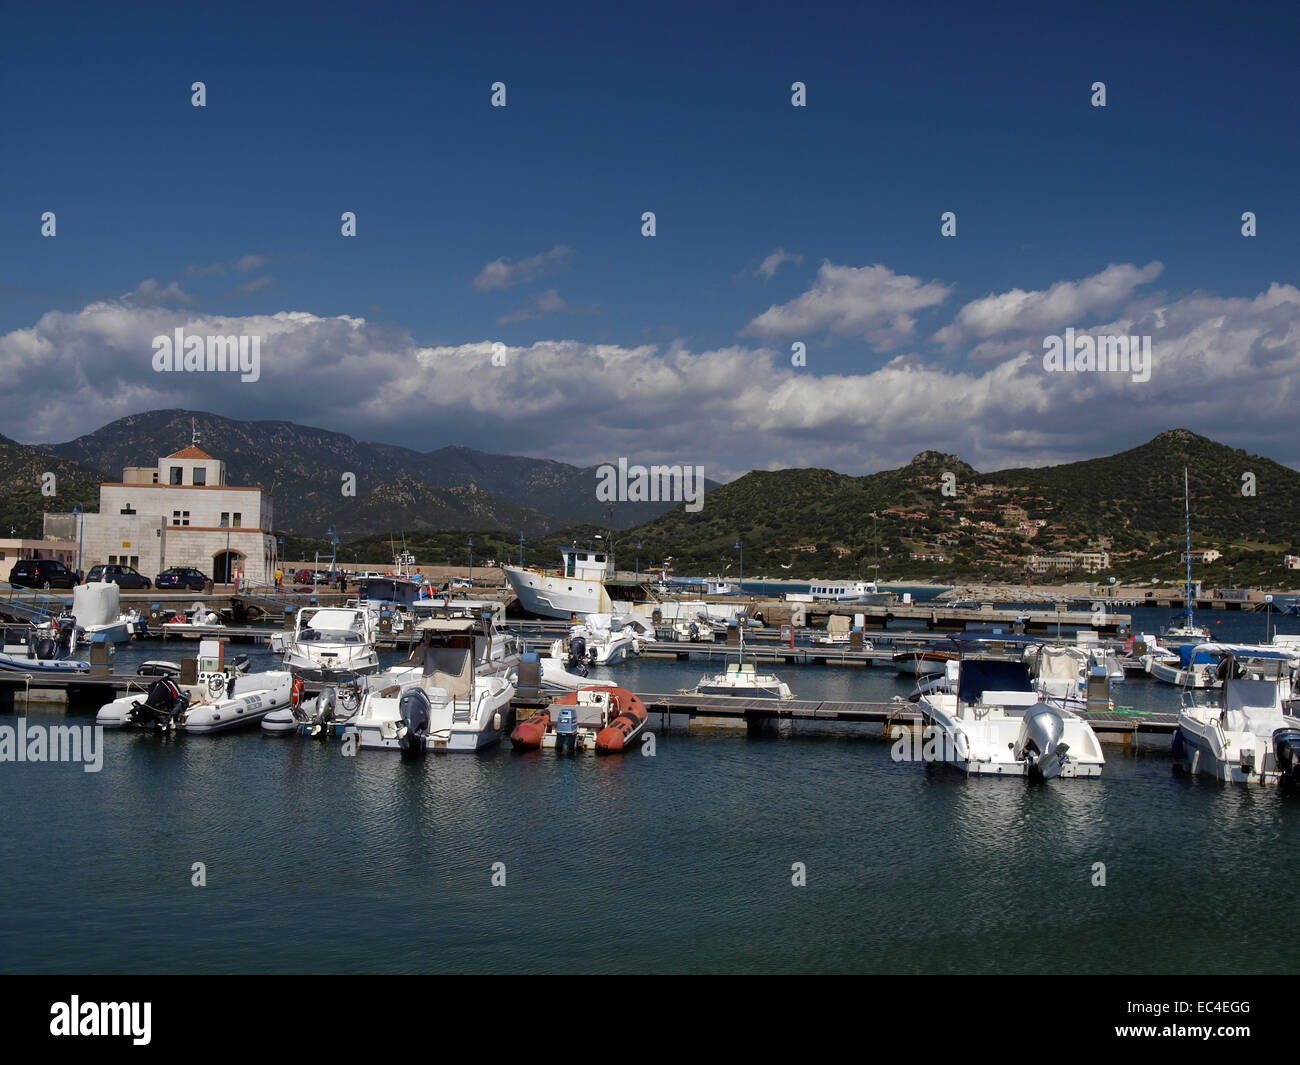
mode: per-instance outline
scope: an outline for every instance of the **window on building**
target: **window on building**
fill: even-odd
[[[200,486],[206,485],[206,467],[196,467],[193,472],[193,485]]]
[[[181,525],[186,526],[190,525],[190,511],[181,511]]]
[[[241,527],[242,521],[242,514],[239,512],[235,512],[233,515],[233,527]]]
[[[155,471],[152,475],[152,483],[157,484],[158,482],[158,473]]]
[[[220,525],[224,527],[230,525],[229,518],[229,512],[222,512],[221,517]]]
[[[178,486],[183,484],[183,467],[170,467],[170,484],[174,486]]]
[[[172,524],[176,526],[180,525],[180,511],[174,509],[172,516]]]
[[[129,565],[133,568],[138,569],[139,565],[139,556],[130,556]]]
[[[138,512],[128,503],[125,507],[120,510],[120,514],[125,515],[134,515]]]

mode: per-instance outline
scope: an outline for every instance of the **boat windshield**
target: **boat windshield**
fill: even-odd
[[[385,602],[406,605],[413,604],[418,599],[419,587],[412,582],[393,579],[372,579],[365,582],[358,595],[361,599],[373,602]]]
[[[975,704],[979,702],[985,691],[1003,691],[1034,692],[1033,684],[1027,666],[1023,662],[984,660],[965,660],[961,667],[959,687],[959,699],[966,704]]]

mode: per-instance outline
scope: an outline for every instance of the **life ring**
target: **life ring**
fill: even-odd
[[[295,677],[292,684],[290,702],[292,708],[297,709],[301,704],[303,697],[305,686],[303,679],[300,677]]]
[[[170,624],[182,624],[186,623],[186,618],[178,614],[172,616],[169,621]]]

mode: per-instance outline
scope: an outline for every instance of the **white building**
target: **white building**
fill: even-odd
[[[274,579],[273,497],[260,487],[227,486],[225,464],[193,445],[159,459],[155,467],[127,467],[122,482],[101,484],[99,514],[85,514],[76,524],[81,547],[81,568],[87,572],[96,564],[129,564],[151,579],[170,566],[195,567],[219,584],[233,579],[242,568],[244,581],[267,584]],[[67,528],[73,516],[46,514],[46,525]]]
[[[1091,573],[1097,573],[1110,568],[1110,556],[1108,552],[1063,552],[1055,554],[1030,555],[1028,561],[1030,570],[1037,573],[1080,570]]]

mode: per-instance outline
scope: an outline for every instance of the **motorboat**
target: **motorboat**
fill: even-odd
[[[551,658],[558,659],[566,657],[583,661],[590,665],[608,665],[623,661],[635,654],[638,645],[635,631],[629,627],[616,628],[611,614],[589,614],[583,624],[571,627],[567,641],[561,640],[554,641],[551,647]]]
[[[510,735],[513,747],[522,750],[549,748],[564,752],[593,750],[599,753],[621,753],[627,750],[646,727],[648,716],[643,701],[627,689],[611,686],[589,686],[565,696],[521,722]]]
[[[128,694],[103,706],[96,715],[96,725],[108,728],[133,728],[165,733],[182,730],[196,734],[217,733],[257,723],[270,712],[302,700],[303,684],[286,671],[248,672],[248,656],[239,655],[229,666],[225,665],[223,644],[214,640],[203,640],[200,645],[194,684],[188,684],[169,676],[157,676],[146,690]]]
[[[969,775],[1033,776],[1045,779],[1100,776],[1105,761],[1098,739],[1087,721],[1066,707],[1048,704],[1036,689],[1026,664],[1018,661],[986,659],[956,659],[945,663],[945,685],[920,696],[917,703],[927,726],[922,760],[943,762]]]
[[[755,656],[745,654],[743,637],[738,652],[727,656],[723,670],[718,673],[704,676],[689,694],[727,696],[751,699],[772,699],[786,701],[793,699],[793,693],[789,686],[775,674],[759,672]]]
[[[823,634],[818,634],[811,637],[811,643],[821,645],[849,645],[852,640],[852,633],[855,627],[854,621],[844,615],[830,615],[827,624],[827,631]],[[873,650],[873,645],[870,641],[863,639],[861,649],[866,650]]]
[[[367,692],[358,711],[346,731],[355,734],[361,749],[393,750],[412,755],[432,752],[475,751],[498,741],[515,689],[512,677],[502,670],[480,673],[475,668],[475,618],[448,618],[423,621],[424,637],[408,664],[419,668],[418,681],[404,686],[397,684],[381,690]]]
[[[1286,710],[1292,698],[1296,671],[1300,666],[1300,652],[1283,647],[1219,644],[1212,645],[1220,664],[1223,689],[1218,698],[1185,693],[1173,749],[1175,761],[1194,774],[1203,774],[1225,782],[1265,785],[1300,782],[1300,719]]]
[[[1159,659],[1153,655],[1149,656],[1149,675],[1156,680],[1183,688],[1202,690],[1220,688],[1222,683],[1218,673],[1219,657],[1216,644],[1201,643],[1178,646],[1176,655]]]
[[[896,670],[901,674],[921,677],[934,673],[943,671],[947,663],[962,658],[961,648],[935,648],[921,648],[899,651],[892,656],[892,661]]]
[[[716,634],[715,627],[706,615],[701,615],[693,619],[687,618],[679,618],[673,621],[671,625],[674,637],[681,642],[714,642]]]
[[[26,625],[4,626],[3,643],[0,653],[0,672],[52,675],[81,673],[89,670],[89,662],[72,658],[72,642],[75,630],[69,625],[60,627],[57,623],[52,628],[42,629]]]
[[[374,616],[365,607],[351,607],[304,607],[297,612],[293,633],[272,633],[270,644],[273,652],[282,653],[285,668],[306,680],[334,684],[343,683],[379,670],[379,660],[375,645],[376,636]]]
[[[877,584],[868,581],[846,582],[822,582],[812,582],[807,593],[786,593],[782,598],[789,602],[828,602],[862,604],[875,604],[888,599],[888,593],[881,593]]]
[[[224,628],[225,624],[218,613],[210,609],[204,602],[195,600],[187,613],[176,613],[163,623],[162,629],[165,636],[179,636],[196,639],[212,634],[212,630]]]
[[[1025,651],[1024,660],[1029,669],[1035,689],[1045,703],[1078,713],[1112,710],[1111,686],[1123,682],[1123,668],[1102,649],[1079,646],[1038,644]]]

